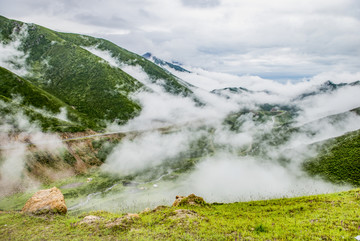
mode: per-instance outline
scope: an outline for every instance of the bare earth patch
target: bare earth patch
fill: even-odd
[[[173,211],[174,215],[169,218],[174,220],[179,219],[195,218],[200,216],[194,211],[185,209],[180,209]]]
[[[84,217],[82,221],[79,222],[79,224],[93,224],[98,222],[103,219],[102,217],[91,215]]]
[[[130,225],[134,223],[134,220],[138,219],[141,217],[137,214],[133,214],[129,213],[119,218],[117,218],[111,221],[107,222],[105,226],[108,228],[112,228],[127,229]]]

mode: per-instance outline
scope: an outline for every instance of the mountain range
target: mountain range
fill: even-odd
[[[100,129],[105,126],[104,121],[110,122],[125,123],[139,113],[141,107],[137,101],[131,99],[130,95],[139,90],[149,90],[139,81],[119,68],[111,65],[103,59],[88,51],[86,47],[95,47],[100,51],[107,53],[121,65],[138,66],[148,75],[152,83],[159,85],[168,93],[183,96],[189,96],[193,93],[188,87],[180,82],[178,78],[153,63],[106,40],[83,35],[57,32],[34,24],[23,23],[0,16],[0,28],[2,48],[6,51],[21,52],[22,58],[13,56],[3,59],[3,67],[11,67],[7,70],[1,69],[5,73],[0,77],[10,83],[12,79],[21,79],[32,88],[37,88],[34,92],[26,92],[24,88],[16,88],[13,93],[8,87],[1,89],[1,96],[9,102],[15,95],[22,96],[27,103],[50,111],[55,115],[60,113],[60,107],[72,114],[69,118],[76,128],[73,130],[80,130],[85,128]],[[42,96],[49,96],[47,102],[32,102],[28,99],[34,99],[35,92],[42,92]],[[56,129],[56,125],[50,124],[51,120],[38,117],[43,126],[51,126]],[[11,75],[10,70],[16,72]],[[22,73],[17,77],[15,73]],[[52,103],[55,99],[57,103]],[[64,131],[69,129],[65,127]],[[18,42],[17,46],[13,45]]]
[[[153,91],[149,83],[159,86],[166,92],[174,96],[190,97],[200,103],[194,92],[197,88],[166,70],[171,69],[176,73],[191,74],[193,73],[177,64],[165,61],[149,53],[140,56],[130,52],[106,40],[78,34],[57,32],[34,24],[23,23],[0,16],[0,22],[1,44],[3,51],[12,53],[2,57],[1,69],[2,87],[0,96],[7,107],[0,110],[4,113],[10,109],[20,108],[33,120],[37,120],[44,129],[63,131],[80,131],[88,129],[101,130],[109,123],[123,124],[138,115],[141,111],[142,106],[136,99],[132,98],[133,94],[142,91]],[[304,92],[293,100],[302,100],[311,96],[331,92],[343,87],[360,85],[359,81],[348,84],[346,83],[337,84],[327,81],[314,89]],[[214,90],[210,92],[230,99],[228,94],[259,93],[247,88],[230,86],[226,88]],[[148,76],[150,82],[145,82],[126,72],[126,67],[137,67]],[[66,118],[58,119],[59,114],[65,112]],[[271,94],[271,91],[263,90],[264,93]]]
[[[208,71],[161,59],[148,52],[141,56],[131,52],[107,40],[80,34],[58,32],[35,24],[26,23],[0,16],[0,227],[0,235],[6,239],[22,240],[27,237],[51,240],[64,239],[124,239],[137,240],[141,239],[262,240],[278,239],[311,240],[351,239],[357,235],[359,228],[357,209],[359,204],[360,173],[360,103],[357,98],[360,94],[360,81],[347,80],[307,81],[296,84],[283,84],[253,76],[236,76]],[[36,189],[59,188],[67,205],[68,215],[38,217],[19,212]],[[179,207],[165,207],[173,202],[175,196]],[[118,216],[122,212],[129,213],[124,216]]]
[[[253,89],[240,81],[223,88],[216,88],[208,91],[201,88],[191,79],[207,76],[190,68],[185,68],[177,63],[163,60],[149,53],[139,56],[107,40],[79,34],[57,32],[35,24],[25,23],[0,16],[0,112],[1,116],[0,125],[7,135],[24,131],[23,119],[27,119],[39,126],[42,131],[68,137],[74,137],[76,141],[66,139],[67,150],[55,159],[64,161],[66,167],[71,166],[75,173],[80,173],[111,160],[112,155],[120,155],[115,161],[139,155],[139,159],[152,157],[148,164],[141,165],[131,174],[122,174],[118,177],[98,175],[99,184],[90,189],[80,188],[82,195],[102,192],[121,180],[124,187],[161,179],[165,176],[171,181],[184,172],[196,170],[199,164],[224,153],[248,160],[250,164],[258,160],[269,160],[281,167],[288,167],[296,155],[305,157],[307,153],[298,154],[296,149],[303,145],[318,150],[319,155],[295,164],[312,176],[320,176],[325,180],[359,186],[359,140],[358,121],[360,103],[344,107],[334,113],[330,111],[321,116],[307,117],[315,112],[312,108],[317,100],[312,98],[325,96],[329,102],[334,95],[348,89],[359,90],[360,81],[345,83],[326,82],[314,85],[301,91],[294,96],[283,98],[265,85]],[[56,172],[63,167],[53,166],[51,154],[32,150],[31,163],[27,163],[27,171],[33,175]],[[138,131],[117,133],[113,137],[100,134],[111,124],[118,126],[137,122]],[[150,130],[156,133],[154,139],[148,140],[142,117],[143,112],[145,117],[151,116],[155,121],[169,125],[154,128]],[[70,190],[67,197],[78,200],[77,194]],[[126,156],[121,156],[128,150],[123,148],[122,144],[134,152]],[[294,147],[288,145],[296,143],[299,136],[304,140]],[[307,122],[294,126],[302,116]],[[164,114],[170,116],[168,122],[163,121]],[[53,170],[41,172],[39,166]],[[165,151],[164,157],[156,155]],[[112,171],[120,164],[115,163]],[[146,180],[136,182],[137,178]]]

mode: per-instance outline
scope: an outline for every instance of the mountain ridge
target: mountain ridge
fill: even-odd
[[[141,56],[143,57],[154,62],[156,64],[164,68],[165,66],[169,67],[175,70],[181,72],[185,72],[190,73],[192,72],[182,67],[178,64],[168,62],[161,59],[153,55],[149,52],[146,53]]]
[[[153,63],[106,40],[78,34],[56,32],[38,25],[25,23],[0,16],[0,28],[2,45],[7,46],[16,40],[21,42],[16,50],[24,53],[26,66],[7,60],[15,68],[25,68],[27,72],[26,76],[21,76],[33,84],[61,100],[68,105],[92,119],[100,129],[106,126],[105,122],[116,122],[123,125],[130,119],[138,115],[141,109],[140,104],[133,100],[131,96],[135,92],[148,90],[143,84],[125,72],[119,67],[110,66],[99,57],[86,50],[82,46],[95,47],[103,51],[107,51],[120,62],[132,66],[140,66],[150,78],[154,84],[161,85],[164,91],[174,95],[187,96],[193,96],[192,91],[177,78]],[[94,125],[88,127],[95,128]]]

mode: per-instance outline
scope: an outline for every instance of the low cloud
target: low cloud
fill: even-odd
[[[111,52],[99,50],[96,46],[83,48],[98,56],[114,68],[120,68],[146,85],[151,91],[136,92],[132,97],[142,105],[142,113],[124,126],[109,125],[107,130],[117,130],[128,131],[137,130],[142,133],[123,140],[115,147],[102,168],[103,171],[124,176],[130,175],[135,176],[139,174],[145,176],[146,181],[140,184],[161,182],[143,195],[151,195],[158,200],[171,194],[188,194],[194,192],[207,200],[220,202],[259,199],[320,193],[352,188],[344,185],[338,186],[308,176],[301,168],[301,163],[308,158],[316,156],[316,150],[307,145],[359,129],[359,116],[352,113],[343,114],[339,122],[327,116],[344,112],[360,106],[355,97],[359,95],[360,86],[344,87],[337,90],[319,94],[305,98],[296,99],[300,94],[318,89],[328,75],[336,84],[344,81],[339,78],[346,78],[345,83],[355,79],[360,75],[345,73],[332,76],[328,73],[320,74],[312,78],[297,82],[279,83],[270,79],[266,79],[256,76],[239,76],[208,71],[196,68],[189,68],[193,73],[174,73],[184,80],[198,87],[192,89],[194,93],[205,105],[198,106],[192,99],[171,95],[162,88],[163,80],[153,81],[140,66],[132,66],[120,62],[112,56]],[[301,131],[290,134],[277,145],[272,144],[272,134],[285,128],[279,120],[285,112],[276,113],[276,108],[262,120],[261,104],[268,104],[298,108],[292,119],[285,120],[289,127],[300,127]],[[27,148],[21,146],[18,153],[9,152],[4,155],[2,164],[1,185],[8,187],[10,185],[5,173],[10,172],[13,180],[21,180],[21,174],[24,168],[24,156]],[[40,132],[37,126],[19,113],[13,116],[16,127],[24,132],[36,146],[41,146],[42,141],[48,137]],[[174,181],[163,181],[161,177],[177,170],[171,163],[191,160],[192,164],[185,174],[175,176]],[[211,89],[220,89],[227,87],[242,87],[250,90],[237,93],[227,92],[227,96],[210,93]],[[9,121],[0,127],[8,134],[16,128]],[[155,177],[149,173],[155,169],[161,173]],[[238,128],[231,128],[229,121],[237,124]],[[58,117],[62,118],[66,117],[63,110]],[[129,195],[126,200],[135,200]],[[165,126],[165,132],[158,129]],[[48,148],[58,147],[56,143]]]
[[[146,197],[152,196],[152,202],[158,204],[171,201],[169,195],[186,195],[193,192],[209,201],[226,202],[296,196],[332,192],[352,188],[345,185],[334,185],[317,178],[310,177],[302,170],[301,165],[304,161],[317,155],[316,148],[308,145],[338,136],[350,131],[360,129],[360,117],[354,113],[342,113],[359,106],[354,97],[358,95],[359,86],[346,87],[301,99],[296,99],[300,94],[315,90],[322,84],[324,77],[319,76],[296,83],[289,82],[284,84],[254,76],[238,76],[191,69],[192,73],[172,72],[195,86],[202,87],[200,82],[210,80],[211,88],[193,88],[194,93],[206,106],[196,106],[191,99],[169,95],[155,84],[150,84],[148,75],[138,66],[121,66],[123,70],[136,77],[155,91],[138,93],[134,96],[141,104],[143,108],[141,114],[126,125],[118,128],[122,130],[139,130],[170,125],[170,133],[154,132],[127,139],[114,148],[107,160],[103,170],[122,175],[145,175],[147,182],[157,184],[154,188],[147,189],[142,197],[141,192],[136,194],[136,198],[140,207],[149,201]],[[170,175],[174,171],[169,163],[181,160],[186,161],[191,150],[188,143],[202,143],[204,152],[199,156],[194,167],[174,181],[165,181],[146,173],[154,168]],[[261,104],[270,104],[279,106],[288,105],[298,107],[297,115],[287,127],[279,125],[278,116],[270,116],[261,121],[256,119]],[[273,135],[277,135],[274,128],[291,128],[300,127],[301,132],[290,132],[277,145],[271,144]],[[251,92],[232,93],[228,91],[226,97],[208,92],[213,88],[222,88],[231,86],[248,88]],[[245,109],[253,110],[236,117],[236,121],[240,127],[234,131],[225,123],[230,114],[238,112]],[[131,193],[121,197],[125,203],[135,198]],[[339,118],[327,117],[339,113]],[[343,82],[350,82],[357,77],[353,77]],[[335,79],[334,83],[341,83],[343,80]],[[180,123],[189,123],[186,125],[177,125]]]
[[[11,39],[9,42],[0,42],[0,53],[1,51],[0,60],[0,66],[1,66],[15,73],[20,76],[25,76],[28,72],[26,62],[26,58],[29,56],[21,50],[22,41],[26,38],[28,34],[27,30],[27,26],[25,23],[20,29],[14,28],[14,32],[10,35]]]
[[[32,179],[28,176],[25,168],[28,157],[31,152],[28,148],[30,144],[36,147],[38,151],[46,151],[52,153],[60,153],[64,148],[61,140],[57,135],[43,132],[36,122],[31,121],[21,110],[11,109],[12,110],[5,115],[0,122],[0,197],[6,196],[15,192],[23,191],[29,188],[33,188],[38,186],[38,182]],[[9,109],[9,104],[0,100],[0,109]]]
[[[288,168],[277,164],[272,161],[264,159],[260,160],[250,157],[241,157],[230,155],[227,153],[219,153],[213,157],[205,160],[198,165],[196,169],[188,178],[184,184],[189,186],[188,190],[181,194],[188,194],[190,191],[207,198],[205,199],[212,202],[225,202],[244,201],[295,196],[307,195],[331,192],[342,189],[320,180],[312,179],[297,170],[295,172]]]
[[[103,170],[110,172],[120,173],[123,175],[132,175],[137,173],[137,172],[145,170],[151,167],[155,167],[170,159],[175,157],[180,153],[187,149],[191,140],[190,138],[191,134],[177,133],[163,135],[157,132],[152,132],[154,133],[145,134],[132,140],[126,140],[119,144],[113,152],[108,157],[106,163],[103,167]]]

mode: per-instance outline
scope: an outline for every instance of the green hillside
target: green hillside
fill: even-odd
[[[27,69],[28,74],[22,77],[28,80],[33,84],[51,94],[89,119],[99,127],[104,126],[104,120],[112,122],[124,123],[138,114],[142,107],[128,96],[134,92],[147,89],[140,82],[120,69],[109,65],[106,61],[84,49],[83,46],[96,46],[101,50],[107,50],[122,63],[141,66],[150,77],[154,83],[159,82],[169,93],[187,96],[193,92],[181,83],[179,79],[151,62],[108,41],[78,34],[61,33],[33,24],[27,24],[0,16],[0,40],[5,46],[17,38],[21,38],[20,50],[27,54],[26,66],[15,66],[19,63],[13,63],[15,67]],[[23,36],[17,36],[25,27],[27,33]],[[95,128],[91,123],[87,123],[89,128]]]
[[[59,99],[24,79],[1,67],[0,68],[0,99],[3,103],[0,107],[0,112],[2,116],[14,114],[20,111],[24,111],[31,121],[36,121],[39,123],[43,130],[60,131],[82,131],[86,129],[86,127],[95,127],[95,123],[88,119],[85,115],[80,113],[69,106]],[[67,114],[68,121],[57,118],[56,117],[61,111],[61,107],[65,110]]]
[[[125,63],[125,64],[134,66],[136,65],[141,66],[151,79],[153,83],[157,83],[163,86],[166,91],[172,94],[180,95],[185,96],[192,96],[192,91],[183,83],[178,78],[162,68],[142,57],[138,55],[128,51],[122,48],[107,40],[76,34],[60,33],[56,33],[59,37],[80,46],[97,46],[98,49],[105,51],[109,51],[113,58],[117,59],[121,63]]]
[[[304,169],[309,173],[314,176],[318,175],[327,180],[336,183],[340,183],[351,184],[355,186],[360,186],[360,130],[355,131],[347,134],[330,140],[322,144],[320,148],[319,155],[315,158],[304,163]]]

